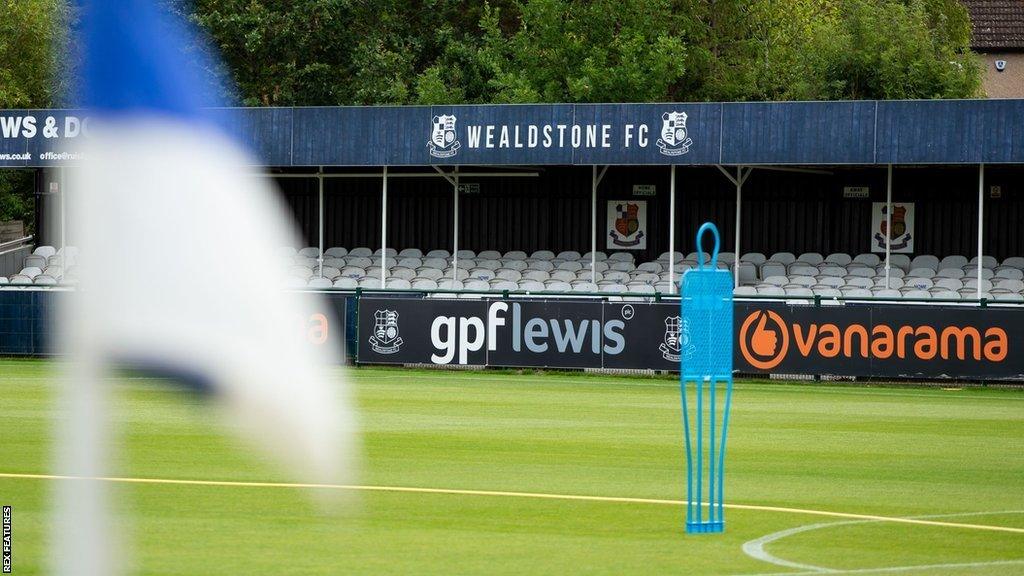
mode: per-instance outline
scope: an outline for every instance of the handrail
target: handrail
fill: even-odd
[[[14,246],[15,249],[23,247],[24,244],[30,243],[33,239],[35,235],[29,235],[22,238],[2,243],[0,243],[0,253],[5,252],[8,247]]]
[[[666,300],[678,300],[680,295],[673,293],[655,292],[578,292],[511,290],[471,290],[441,289],[347,288],[331,287],[319,288],[297,287],[284,289],[285,291],[348,294],[359,296],[378,294],[465,295],[495,296],[504,299],[514,296],[527,296],[573,298],[650,298],[656,301]],[[1024,301],[997,300],[988,298],[976,299],[959,299],[937,298],[932,299],[880,297],[823,297],[819,295],[806,296],[788,295],[743,295],[734,297],[734,301],[770,301],[783,302],[806,301],[808,305],[820,306],[824,305],[854,303],[925,304],[958,304],[985,307],[994,305],[999,306],[1024,306]],[[58,284],[53,285],[13,284],[0,285],[0,289],[78,289],[76,284]]]
[[[372,288],[359,287],[355,288],[303,288],[286,289],[292,291],[338,293],[351,293],[357,296],[368,294],[428,294],[500,296],[504,298],[511,296],[544,296],[602,298],[652,298],[658,301],[665,299],[678,300],[679,294],[659,292],[571,292],[549,291],[499,290],[414,289]],[[735,301],[756,300],[789,302],[801,300],[816,306],[827,305],[832,302],[840,303],[853,302],[869,302],[903,304],[907,303],[930,304],[970,304],[985,307],[989,305],[1024,305],[1024,301],[1005,301],[986,298],[978,299],[959,299],[937,298],[932,299],[880,297],[823,297],[819,295],[806,296],[768,295],[745,295],[733,297]]]

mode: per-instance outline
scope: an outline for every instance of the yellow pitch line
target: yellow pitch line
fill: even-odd
[[[90,478],[74,476],[18,473],[0,473],[0,478],[55,480],[95,480],[120,483],[243,487],[300,488],[438,494],[528,498],[561,500],[645,504],[683,506],[688,503],[683,500],[563,494],[439,488],[301,483],[203,480],[112,477],[98,477]],[[742,504],[724,504],[725,508],[734,509],[823,516],[852,519],[942,527],[994,531],[1024,534],[1024,528],[896,517],[783,507]]]

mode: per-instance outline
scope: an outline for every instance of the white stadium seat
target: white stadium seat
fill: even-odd
[[[31,255],[24,258],[23,268],[36,268],[41,269],[46,267],[48,262],[48,257],[40,255]]]
[[[57,249],[52,246],[43,245],[41,246],[37,246],[33,251],[32,255],[36,255],[45,258],[47,258],[56,254],[57,254]]]
[[[824,258],[821,253],[813,252],[807,252],[799,255],[797,259],[799,261],[805,262],[814,265],[819,265],[824,262]]]
[[[849,254],[843,253],[832,253],[827,256],[823,261],[827,263],[839,265],[844,267],[848,265],[852,262],[852,258]]]
[[[1024,257],[1009,257],[1004,259],[1001,265],[1015,268],[1020,269],[1024,269]]]
[[[796,262],[796,257],[793,253],[789,252],[776,252],[767,260],[777,262],[787,265]]]
[[[535,280],[524,279],[518,282],[518,286],[520,290],[535,292],[540,291],[544,291],[546,287],[543,283]]]
[[[868,289],[861,287],[848,287],[842,290],[843,296],[846,298],[869,298],[875,295]]]
[[[767,260],[766,256],[762,253],[758,252],[750,252],[742,255],[741,258],[741,262],[748,262],[753,264],[757,266],[764,264]]]
[[[959,255],[950,255],[941,259],[938,266],[938,270],[946,268],[961,268],[969,263],[967,257]]]
[[[417,269],[416,270],[416,277],[422,279],[427,279],[435,281],[440,279],[444,276],[443,269],[422,267]]]
[[[984,255],[982,258],[982,264],[983,268],[997,268],[998,262],[995,257],[988,255]],[[968,265],[976,266],[978,261],[978,257],[979,256],[975,255],[968,261]]]
[[[762,278],[767,278],[773,276],[787,276],[787,269],[785,264],[773,261],[768,261],[761,266],[760,274]],[[816,275],[817,270],[813,271]]]
[[[937,271],[939,267],[939,259],[933,255],[918,255],[913,258],[910,265],[910,269],[921,268],[929,268],[934,271]]]
[[[930,278],[917,277],[913,276],[904,278],[904,289],[928,290],[934,286],[934,281]]]
[[[895,267],[907,272],[911,267],[911,260],[909,256],[905,254],[890,254],[890,263],[892,267]]]
[[[859,254],[853,258],[851,264],[861,264],[870,267],[876,267],[880,262],[880,258],[877,254],[869,253],[862,253],[864,254]]]
[[[972,277],[963,279],[964,288],[969,290],[976,291],[978,284],[977,277]],[[993,281],[983,278],[981,282],[982,292],[990,292],[993,288]]]
[[[1003,266],[995,270],[995,278],[1015,279],[1018,280],[1024,279],[1024,271],[1016,268]]]
[[[473,279],[478,280],[488,281],[496,277],[494,270],[486,268],[474,268],[469,271],[468,277]]]
[[[307,287],[312,288],[329,288],[333,287],[333,283],[331,279],[324,277],[314,277],[309,279],[307,283]]]
[[[577,279],[576,273],[568,270],[555,270],[550,273],[549,279],[557,280],[562,281],[569,282],[573,281]],[[536,277],[532,279],[537,279]]]
[[[902,298],[902,294],[900,290],[894,289],[879,288],[872,291],[874,297],[879,298],[886,298],[895,299]]]

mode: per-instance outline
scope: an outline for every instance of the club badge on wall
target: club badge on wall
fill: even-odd
[[[612,249],[641,250],[646,249],[647,224],[646,211],[646,201],[622,201],[612,200],[607,203],[607,248]]]
[[[892,203],[892,213],[888,220],[891,221],[891,230],[888,229],[887,217],[888,205],[884,202],[874,202],[872,206],[872,251],[884,253],[886,249],[886,242],[888,236],[891,253],[913,253],[914,249],[913,241],[914,225],[914,203]]]

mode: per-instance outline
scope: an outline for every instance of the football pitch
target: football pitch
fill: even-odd
[[[115,517],[130,551],[127,561],[135,574],[762,574],[791,573],[1024,574],[1024,392],[1018,390],[861,387],[741,381],[735,384],[726,467],[726,532],[720,535],[684,535],[685,470],[678,383],[669,378],[365,368],[347,371],[360,414],[362,467],[354,486],[317,489],[345,494],[342,510],[328,514],[308,491],[287,484],[296,480],[228,433],[202,399],[141,379],[118,380],[114,415],[123,441],[118,450]],[[13,506],[13,573],[45,573],[49,498],[56,482],[51,452],[52,423],[58,416],[54,363],[23,360],[0,360],[0,504]]]

